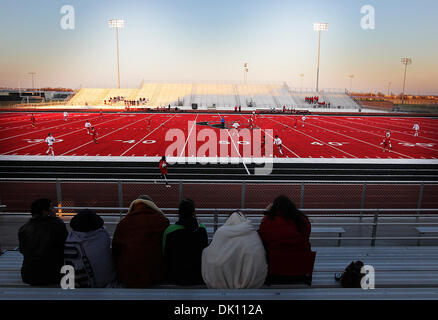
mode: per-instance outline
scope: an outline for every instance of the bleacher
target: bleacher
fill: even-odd
[[[237,290],[224,290],[208,289],[204,286],[182,287],[170,284],[163,284],[144,289],[132,289],[116,288],[63,290],[59,288],[37,287],[31,287],[21,281],[20,270],[23,256],[17,251],[6,251],[0,258],[0,298],[6,299],[165,299],[173,300],[178,299],[190,300],[229,299],[249,300],[258,299],[373,299],[438,299],[438,247],[319,247],[312,249],[317,252],[311,288],[302,284],[293,285],[266,285],[259,289]],[[349,263],[358,259],[375,268],[375,289],[343,289],[334,277],[335,273],[342,272]]]
[[[160,106],[178,107],[182,109],[192,109],[192,104],[196,104],[199,110],[234,110],[234,106],[241,106],[243,110],[268,110],[272,108],[282,110],[284,105],[287,109],[308,110],[310,105],[305,101],[306,97],[319,97],[321,102],[326,102],[324,108],[328,108],[328,102],[334,111],[344,110],[357,111],[360,107],[353,99],[344,92],[334,92],[294,91],[285,83],[259,83],[205,82],[193,83],[175,82],[173,83],[145,83],[138,89],[82,89],[66,103],[71,106],[84,105],[99,107],[104,106],[104,100],[108,101],[111,97],[123,97],[127,100],[136,101],[140,99],[147,99],[146,107],[153,108]],[[124,100],[111,104],[115,107],[124,107]]]

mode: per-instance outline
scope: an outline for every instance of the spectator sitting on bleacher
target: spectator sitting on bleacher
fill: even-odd
[[[143,288],[160,282],[164,276],[162,258],[162,245],[163,233],[169,225],[169,221],[164,214],[148,196],[142,196],[132,202],[126,216],[120,221],[115,230],[112,245],[113,253],[117,268],[119,282],[126,287],[137,288]]]
[[[208,237],[206,229],[203,224],[199,224],[195,215],[195,205],[192,200],[187,199],[180,202],[178,214],[179,218],[175,224],[168,227],[164,233],[163,240],[163,248],[164,260],[167,271],[167,281],[181,285],[194,285],[203,283],[201,272],[201,259],[203,249],[208,246]]]
[[[92,287],[96,288],[111,287],[115,285],[116,279],[116,271],[111,250],[111,241],[109,233],[105,228],[103,219],[91,210],[87,209],[81,211],[73,217],[70,223],[71,231],[66,239],[64,253],[64,260],[66,265],[72,265],[75,270],[75,287]]]
[[[259,233],[267,253],[269,272],[267,279],[267,283],[282,283],[305,282],[311,281],[311,277],[315,255],[311,250],[311,245],[309,239],[311,231],[311,225],[307,216],[299,211],[288,197],[284,196],[279,196],[265,209],[265,215],[260,224]]]
[[[205,282],[209,288],[224,289],[260,288],[264,284],[267,274],[268,268],[266,260],[266,254],[261,240],[252,222],[239,212],[234,212],[227,220],[215,233],[211,244],[202,252],[202,275]]]
[[[20,228],[18,233],[19,241],[19,249],[24,258],[21,270],[22,281],[31,285],[59,285],[61,277],[60,270],[64,263],[64,245],[68,232],[62,220],[56,217],[50,199],[38,199],[32,203],[31,208],[32,218]]]

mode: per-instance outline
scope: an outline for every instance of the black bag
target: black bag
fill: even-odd
[[[340,277],[340,282],[343,288],[361,288],[361,280],[365,274],[366,273],[361,273],[361,269],[364,265],[365,264],[361,261],[352,261],[346,268]]]

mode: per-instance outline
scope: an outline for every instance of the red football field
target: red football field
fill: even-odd
[[[134,157],[155,157],[163,155],[181,157],[203,156],[210,157],[257,157],[254,146],[262,134],[266,136],[267,141],[277,134],[283,142],[283,156],[274,145],[272,156],[280,161],[292,161],[305,158],[346,159],[438,159],[438,119],[384,116],[308,116],[303,127],[302,116],[286,115],[262,115],[254,120],[254,126],[260,130],[240,130],[240,134],[231,129],[221,130],[213,126],[220,123],[221,114],[185,114],[159,113],[147,114],[105,113],[101,118],[99,114],[69,113],[67,122],[61,113],[35,113],[36,121],[34,128],[31,123],[31,113],[0,113],[0,156],[46,156],[47,145],[44,141],[49,131],[55,139],[54,148],[55,156],[84,156],[111,157],[115,156]],[[240,129],[247,129],[249,115],[225,114],[224,118],[229,129],[236,120],[240,123]],[[381,143],[387,130],[391,132],[392,152],[383,152]],[[84,126],[88,119],[98,132],[98,144],[94,143]],[[212,133],[218,138],[213,141],[215,148],[206,150],[205,141],[210,141]],[[419,136],[414,136],[413,126],[417,122],[420,127]],[[176,147],[173,151],[168,148],[172,145]],[[172,136],[166,142],[166,134]]]

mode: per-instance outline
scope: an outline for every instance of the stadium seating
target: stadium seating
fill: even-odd
[[[436,289],[438,285],[438,247],[432,247],[329,247],[312,248],[317,252],[314,270],[312,286],[298,285],[279,285],[265,286],[261,289],[255,290],[239,290],[238,298],[265,299],[293,298],[298,299],[372,299],[377,297],[387,299],[400,299],[428,297],[436,297]],[[0,296],[12,298],[43,298],[66,299],[70,298],[93,299],[142,299],[146,298],[177,299],[186,299],[231,298],[236,294],[232,291],[207,289],[203,286],[191,287],[183,287],[167,284],[162,284],[146,289],[80,289],[63,291],[58,288],[37,288],[28,286],[22,282],[20,272],[22,257],[18,251],[8,251],[0,257]],[[342,272],[349,262],[360,260],[367,265],[373,266],[375,270],[375,286],[377,290],[348,289],[342,288],[334,278],[335,273]]]
[[[273,108],[280,109],[284,106],[289,109],[308,109],[309,105],[304,98],[319,96],[321,102],[330,103],[332,109],[360,109],[359,105],[344,92],[295,92],[285,83],[236,83],[226,82],[204,83],[176,83],[144,83],[140,89],[82,89],[71,98],[67,105],[76,105],[101,106],[112,97],[123,97],[127,100],[135,101],[144,98],[149,101],[145,104],[149,107],[165,106],[178,107],[190,109],[194,103],[202,110],[214,109],[219,110],[234,110],[234,106],[241,106],[243,110],[256,109],[269,109]],[[115,106],[124,107],[124,101],[111,104]]]

